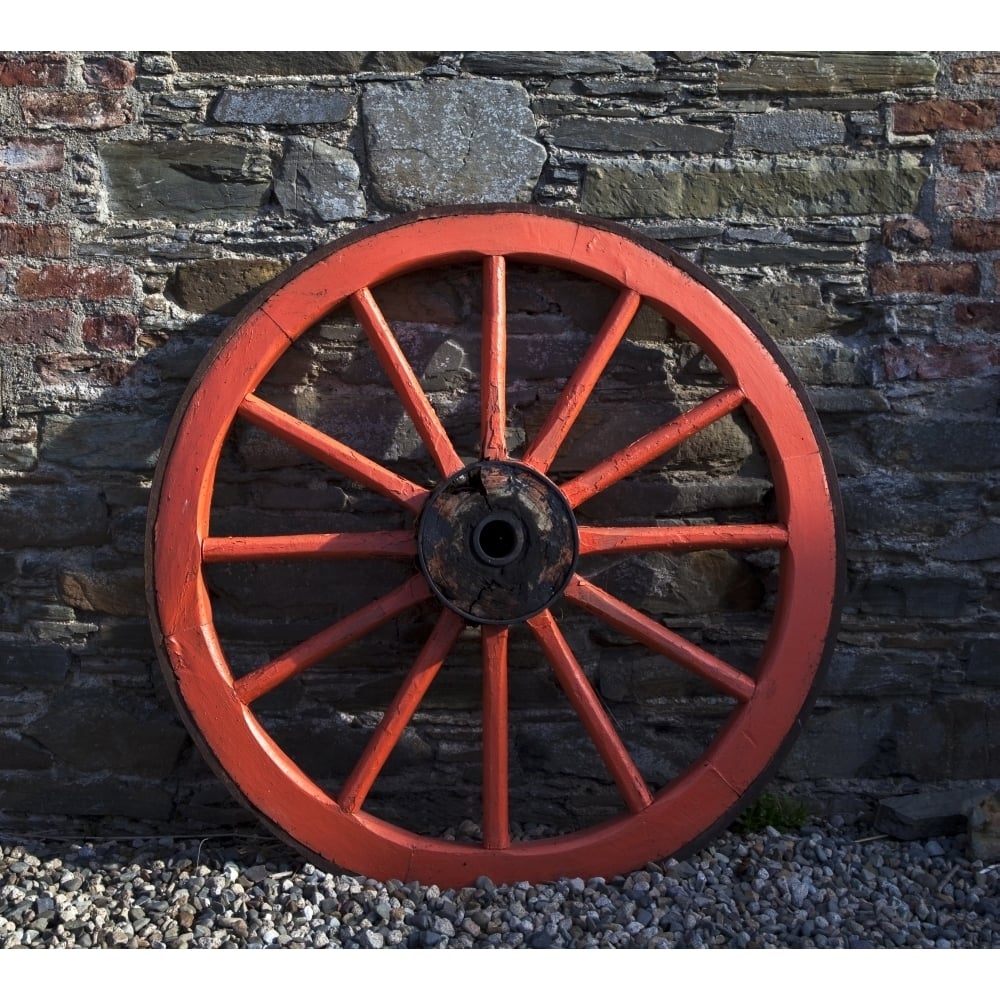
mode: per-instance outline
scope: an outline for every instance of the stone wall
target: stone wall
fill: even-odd
[[[779,774],[821,808],[856,810],[872,795],[928,784],[1000,779],[1000,434],[998,428],[1000,233],[1000,56],[985,54],[116,52],[5,54],[0,59],[0,811],[12,826],[40,814],[139,819],[186,829],[234,823],[242,816],[194,750],[165,691],[145,616],[143,566],[145,510],[157,457],[173,409],[212,341],[249,295],[307,252],[372,221],[431,205],[519,200],[620,221],[692,258],[737,295],[777,341],[808,388],[834,452],[845,503],[849,583],[839,644],[815,711]],[[340,662],[291,685],[260,712],[308,767],[336,782],[425,633],[406,617]],[[273,395],[389,462],[416,469],[420,450],[363,352],[351,316],[337,313],[301,343],[274,377]],[[773,565],[711,553],[661,566],[650,560],[605,566],[601,579],[735,662],[753,662]],[[653,775],[665,781],[719,721],[718,707],[687,679],[667,678],[639,648],[575,620],[566,624],[586,668]],[[232,530],[267,530],[271,524],[346,526],[387,515],[355,489],[244,429],[234,433],[217,490],[218,519]],[[392,572],[360,578],[302,566],[219,572],[219,625],[235,665],[248,664],[387,584]],[[526,269],[511,284],[512,411],[527,435],[610,300],[558,276]],[[387,773],[384,813],[408,818],[416,807],[402,795],[423,780],[436,816],[468,816],[477,781],[475,667],[460,665],[439,684]],[[477,290],[468,273],[395,284],[380,299],[419,372],[461,438],[476,359]],[[699,445],[659,465],[613,502],[617,515],[739,515],[765,506],[769,483],[750,429],[728,420]],[[614,804],[599,763],[555,708],[552,682],[527,639],[518,640],[515,779],[536,769],[549,784],[528,817],[560,823]],[[711,380],[660,316],[641,317],[566,464],[583,463]]]

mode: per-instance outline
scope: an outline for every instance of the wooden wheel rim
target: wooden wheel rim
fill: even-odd
[[[804,392],[772,343],[734,302],[695,267],[658,245],[603,222],[545,210],[488,207],[423,213],[361,231],[309,256],[270,286],[236,318],[194,377],[169,430],[153,486],[147,541],[147,589],[152,625],[165,676],[193,737],[230,787],[286,839],[325,862],[378,877],[462,885],[485,873],[496,881],[545,880],[564,875],[615,874],[691,847],[725,822],[770,770],[797,730],[833,643],[842,578],[839,501],[828,452]],[[740,703],[698,761],[654,795],[632,802],[626,815],[570,835],[514,844],[500,835],[485,846],[437,840],[407,831],[361,810],[351,811],[314,784],[266,733],[249,706],[260,690],[234,679],[217,637],[202,569],[216,467],[225,437],[261,381],[290,344],[350,296],[408,271],[475,259],[540,263],[591,277],[651,305],[681,327],[711,357],[729,384],[719,414],[740,406],[754,427],[770,460],[780,521],[788,535],[782,548],[777,606],[766,647],[749,687],[735,686]],[[601,617],[611,614],[587,582],[578,577],[565,596]],[[548,611],[528,622],[551,661],[561,655]],[[432,596],[417,577],[405,594],[394,593],[399,610]],[[430,490],[397,499],[417,513]],[[443,476],[460,469],[444,446],[439,463]],[[496,642],[497,628],[483,625],[484,652]],[[449,631],[445,611],[437,631]]]

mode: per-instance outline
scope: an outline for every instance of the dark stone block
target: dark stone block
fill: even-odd
[[[162,218],[185,222],[210,221],[219,219],[237,221],[255,218],[269,196],[272,170],[270,157],[266,151],[255,147],[223,143],[166,141],[158,142],[104,142],[99,149],[105,170],[111,211],[117,218],[150,219]]]
[[[27,727],[26,734],[69,765],[85,772],[111,771],[117,774],[163,779],[171,773],[187,741],[186,732],[169,717],[152,706],[123,691],[117,691],[112,698],[107,691],[95,689],[64,688],[53,697],[44,714]]]
[[[42,645],[26,640],[15,649],[6,644],[0,648],[0,684],[17,685],[34,688],[40,686],[52,686],[62,684],[67,677],[70,667],[70,655],[68,651],[56,645]]]
[[[1000,703],[951,699],[925,704],[899,704],[896,709],[897,716],[893,727],[896,732],[898,769],[920,781],[995,779],[1000,772],[1000,745],[989,735],[1000,730]]]
[[[279,76],[345,75],[362,71],[411,73],[419,71],[437,60],[438,52],[351,52],[343,51],[321,52],[199,51],[193,52],[181,51],[172,53],[180,72],[222,74],[244,76],[272,75]]]
[[[953,790],[937,790],[885,798],[879,802],[874,821],[874,828],[899,840],[910,841],[945,836],[954,836],[967,832],[967,809],[971,800],[978,797],[967,788],[958,788]]]
[[[56,414],[46,417],[42,433],[41,455],[44,460],[78,469],[111,469],[134,470],[154,468],[165,434],[167,421],[166,417],[153,417],[131,413],[93,411],[75,416]]]
[[[716,128],[678,123],[614,120],[595,118],[566,118],[559,121],[553,130],[551,138],[554,145],[574,149],[608,151],[717,153],[723,149],[727,140],[726,133]]]
[[[524,51],[520,52],[476,52],[467,54],[462,61],[462,70],[485,75],[542,75],[565,76],[592,74],[615,74],[624,71],[652,72],[656,67],[649,55],[639,52],[600,52]]]
[[[890,465],[916,471],[933,469],[937,472],[975,472],[991,470],[1000,466],[1000,440],[995,421],[957,420],[934,418],[913,419],[896,416],[879,416],[869,419],[865,428],[876,456]]]
[[[0,518],[0,547],[11,549],[101,544],[107,540],[109,527],[107,506],[98,490],[82,486],[59,486],[39,485],[13,487],[3,502],[3,512]],[[107,439],[100,446],[107,448]]]
[[[966,671],[966,678],[968,682],[975,684],[994,687],[1000,687],[1000,639],[992,638],[982,638],[971,643],[970,656]]]

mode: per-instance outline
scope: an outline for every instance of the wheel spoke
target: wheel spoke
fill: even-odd
[[[737,409],[745,399],[743,391],[735,387],[718,392],[705,401],[644,436],[563,485],[562,490],[574,508],[643,466],[659,457],[699,431]]]
[[[375,301],[369,288],[365,287],[354,293],[350,299],[354,311],[366,332],[380,362],[430,454],[442,475],[449,476],[460,470],[464,464],[460,459],[379,307]]]
[[[204,540],[202,553],[204,562],[209,563],[310,558],[327,559],[371,558],[407,560],[416,555],[416,541],[413,531],[375,531],[367,532],[298,535],[210,537]]]
[[[341,808],[351,814],[359,809],[439,670],[465,624],[461,617],[445,608],[408,674],[376,728],[353,770],[342,786],[338,798]]]
[[[782,548],[788,543],[788,531],[784,526],[775,524],[735,524],[731,525],[675,525],[652,527],[611,527],[579,526],[579,550],[581,555],[667,550],[674,551],[692,551],[710,549],[759,549]]]
[[[507,355],[506,304],[506,261],[501,255],[484,258],[483,267],[482,359],[481,366],[481,455],[484,460],[503,460],[507,459],[506,436],[507,411],[506,400],[506,363]]]
[[[581,361],[564,387],[560,396],[533,442],[523,457],[523,461],[544,473],[548,470],[555,456],[639,308],[642,299],[634,290],[624,289],[612,307]]]
[[[428,490],[394,473],[306,423],[250,393],[245,398],[239,408],[239,413],[251,423],[269,432],[293,447],[331,467],[345,476],[416,513],[420,511],[429,495]]]
[[[417,574],[398,588],[347,616],[337,623],[306,640],[272,661],[237,680],[234,685],[237,696],[245,704],[249,704],[306,669],[364,636],[382,624],[432,596],[424,576]]]
[[[637,814],[652,802],[652,795],[602,705],[579,663],[570,649],[550,612],[546,610],[528,621],[560,683],[616,783],[628,808]]]
[[[509,821],[508,756],[508,643],[509,629],[505,626],[483,625],[482,630],[483,693],[483,762],[483,843],[486,848],[503,849],[510,845]]]
[[[589,611],[597,617],[705,680],[717,689],[741,702],[748,702],[755,692],[755,683],[753,679],[599,588],[577,574],[570,582],[565,592],[566,599]]]

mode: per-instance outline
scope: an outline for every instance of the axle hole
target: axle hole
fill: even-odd
[[[472,540],[473,549],[477,557],[491,566],[504,565],[514,560],[520,554],[524,544],[524,530],[518,519],[506,512],[497,512],[487,516],[474,529]]]

